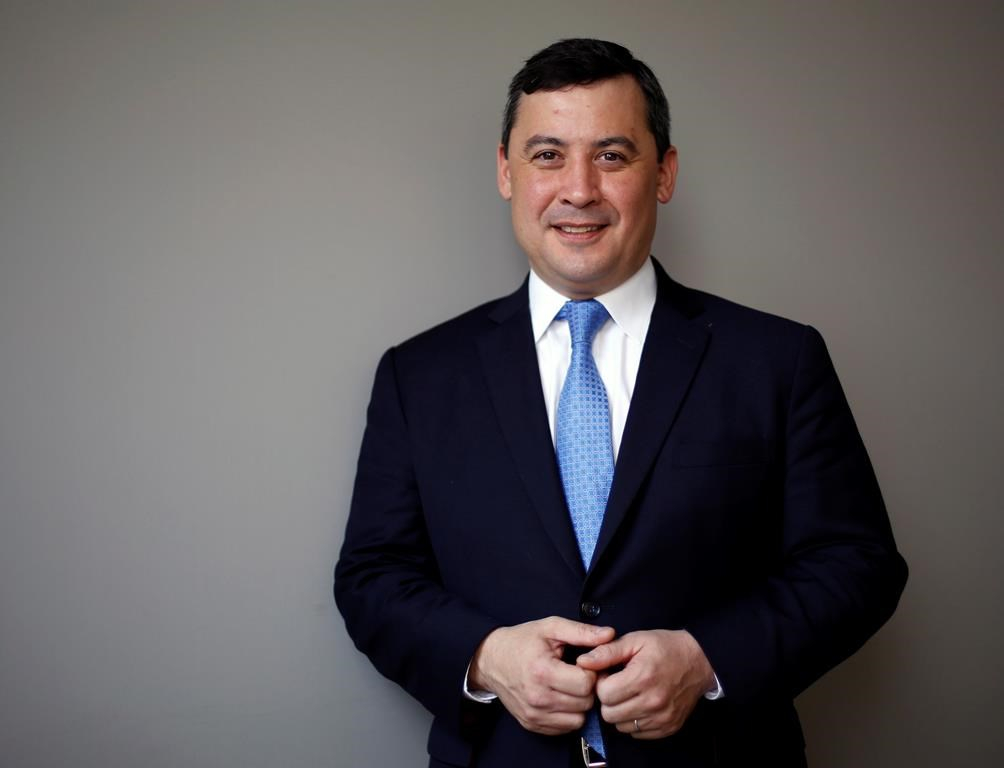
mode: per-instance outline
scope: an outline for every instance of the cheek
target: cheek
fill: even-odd
[[[621,219],[629,222],[634,226],[644,227],[655,216],[656,192],[654,185],[641,185],[635,182],[618,185],[610,189],[608,199],[615,207]]]
[[[525,193],[513,197],[511,203],[513,220],[516,225],[525,227],[532,222],[535,217],[534,208],[534,199],[523,191]]]
[[[526,169],[520,169],[520,172],[512,176],[511,185],[513,195],[521,197],[525,200],[532,200],[552,196],[556,180],[554,174],[538,172],[530,172]]]
[[[553,197],[550,193],[547,184],[543,182],[525,184],[520,189],[522,201],[522,207],[524,211],[538,213],[546,209],[549,202]]]
[[[621,175],[614,174],[607,178],[602,190],[604,199],[621,213],[621,215],[625,215],[635,208],[642,196],[641,191],[636,183],[632,183],[632,180]]]
[[[533,247],[533,243],[540,239],[540,226],[541,214],[538,208],[535,198],[526,194],[526,190],[523,190],[523,194],[513,197],[511,204],[511,218],[514,231],[522,246],[526,249]]]
[[[656,200],[656,188],[654,180],[646,179],[643,183],[636,178],[622,178],[612,192],[624,205],[635,208],[646,202],[650,202]]]

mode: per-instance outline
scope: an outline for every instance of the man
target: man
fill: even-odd
[[[335,595],[351,636],[383,674],[399,683],[436,715],[428,743],[432,766],[608,766],[805,765],[804,746],[792,700],[801,690],[857,649],[893,612],[906,578],[871,467],[821,339],[812,329],[679,286],[650,257],[658,204],[671,200],[678,170],[665,95],[651,71],[618,44],[566,39],[533,56],[511,83],[498,159],[498,189],[511,204],[514,233],[532,268],[520,289],[388,350],[378,366],[345,541],[336,571]]]

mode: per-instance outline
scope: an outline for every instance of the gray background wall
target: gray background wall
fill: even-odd
[[[875,464],[912,578],[897,615],[862,651],[799,699],[814,766],[1001,765],[1002,600],[1002,252],[1004,11],[999,3],[599,2],[5,2],[0,3],[0,764],[7,766],[375,766],[420,764],[428,716],[354,651],[330,600],[331,569],[341,538],[372,371],[386,345],[516,285],[526,270],[494,186],[494,153],[504,88],[523,58],[560,36],[595,35],[621,40],[652,65],[669,92],[682,167],[676,200],[664,210],[654,250],[680,280],[816,325],[825,334]]]

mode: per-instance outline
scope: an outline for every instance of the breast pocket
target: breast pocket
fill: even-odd
[[[719,518],[722,524],[736,525],[736,519],[745,520],[760,518],[764,506],[770,503],[776,466],[773,444],[764,440],[750,439],[745,440],[681,442],[673,448],[670,455],[670,496],[682,509],[701,510],[709,525]]]

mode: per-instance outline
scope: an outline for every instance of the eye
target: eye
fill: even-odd
[[[533,155],[533,160],[545,163],[553,163],[559,159],[559,154],[553,150],[543,150]]]
[[[621,153],[614,151],[608,151],[601,152],[598,158],[601,162],[608,163],[621,163],[625,161],[625,157]]]

